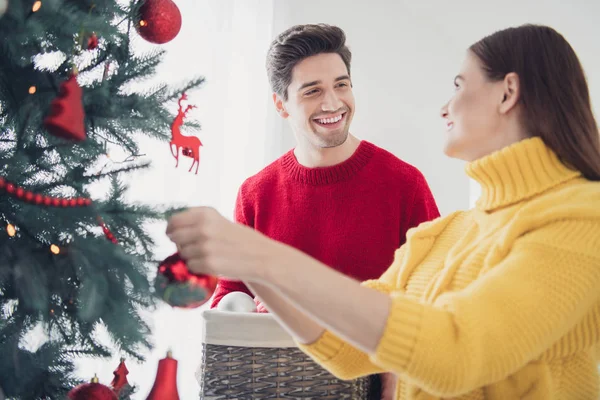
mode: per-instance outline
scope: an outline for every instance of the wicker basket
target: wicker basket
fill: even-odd
[[[197,377],[200,384],[200,400],[253,399],[333,399],[365,400],[369,398],[370,379],[367,377],[352,381],[339,380],[315,363],[295,346],[291,338],[269,314],[225,312],[213,310],[203,312],[204,326],[202,362],[198,370]]]

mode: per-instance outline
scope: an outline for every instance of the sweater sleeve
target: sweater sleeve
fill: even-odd
[[[562,221],[534,231],[516,240],[512,247],[496,264],[477,280],[463,290],[442,294],[432,306],[409,299],[401,293],[391,293],[393,302],[386,327],[375,353],[368,358],[375,367],[404,376],[429,393],[442,397],[455,397],[509,376],[537,358],[554,343],[571,330],[598,301],[598,288],[600,284],[600,227],[597,222]],[[334,373],[339,372],[343,366],[331,363],[323,365]],[[327,343],[328,347],[342,353],[346,345]],[[597,328],[591,327],[590,335],[598,335]],[[590,339],[583,336],[580,341]]]
[[[308,345],[297,343],[298,347],[322,366],[340,379],[349,380],[364,376],[386,372],[371,361],[368,354],[346,343],[335,335],[326,330],[323,335],[315,342]],[[398,273],[398,267],[400,263],[396,261],[382,276],[380,279],[363,282],[363,286],[388,294],[392,293],[395,279]],[[396,260],[400,260],[404,251],[403,247],[396,251]]]
[[[221,278],[218,281],[218,285],[213,296],[210,309],[216,308],[224,296],[232,292],[242,292],[254,298],[254,295],[244,283],[240,281]],[[238,192],[234,209],[234,222],[248,226],[253,227],[253,221],[246,216],[247,212],[244,205],[243,190],[243,184]]]

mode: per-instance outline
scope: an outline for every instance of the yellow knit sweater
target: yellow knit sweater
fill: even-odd
[[[467,212],[457,212],[409,231],[407,243],[397,251],[394,263],[379,280],[366,282],[368,287],[391,294],[393,302],[386,328],[375,354],[367,355],[327,332],[314,344],[299,347],[342,380],[390,370],[399,376],[396,399],[479,399],[502,400],[525,399],[583,400],[600,398],[600,381],[598,367],[600,343],[600,183],[587,181],[579,173],[567,168],[538,137],[522,141],[468,165],[467,173],[482,185],[482,194],[475,209]]]

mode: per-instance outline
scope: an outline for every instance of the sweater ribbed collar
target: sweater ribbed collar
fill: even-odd
[[[581,176],[580,172],[571,169],[561,162],[556,154],[538,137],[523,140],[468,164],[466,168],[467,174],[481,185],[482,193],[475,206],[485,211],[490,211],[517,203],[542,193],[569,180]]]
[[[293,179],[301,183],[313,185],[327,185],[350,179],[355,175],[367,164],[374,154],[376,149],[376,146],[362,139],[359,145],[350,158],[336,165],[326,167],[310,168],[301,165],[297,160],[292,149],[282,157],[282,167]]]

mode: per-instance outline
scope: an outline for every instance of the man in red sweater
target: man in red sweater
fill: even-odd
[[[279,35],[270,47],[267,58],[267,72],[273,92],[273,100],[278,113],[290,123],[296,138],[297,146],[242,184],[236,201],[235,220],[251,227],[274,239],[295,247],[337,270],[360,281],[377,278],[391,265],[395,252],[405,241],[407,230],[440,215],[425,178],[417,169],[384,150],[349,133],[355,106],[350,73],[351,53],[345,43],[345,34],[340,28],[327,25],[299,25],[291,28]],[[243,282],[221,279],[212,302],[213,309],[227,293],[239,291],[255,297]]]

